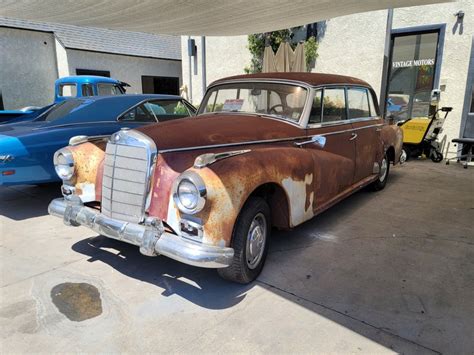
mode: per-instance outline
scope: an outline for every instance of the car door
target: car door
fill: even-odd
[[[353,130],[355,135],[355,153],[356,159],[354,181],[356,183],[376,173],[378,166],[374,167],[377,163],[383,152],[379,152],[382,146],[380,142],[380,133],[382,125],[382,121],[379,116],[374,101],[373,93],[365,87],[347,87],[347,96],[348,116],[351,121]]]
[[[316,91],[307,127],[307,134],[311,136],[323,135],[326,139],[323,147],[317,144],[308,144],[304,146],[312,153],[314,161],[314,173],[313,182],[315,191],[314,204],[315,213],[324,208],[334,200],[338,195],[342,194],[352,185],[355,171],[355,147],[354,136],[351,124],[347,117],[345,87],[327,87]]]

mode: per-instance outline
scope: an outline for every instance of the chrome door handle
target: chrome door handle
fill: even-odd
[[[299,147],[301,147],[307,144],[315,144],[319,147],[323,149],[326,143],[326,137],[318,135],[310,137],[310,140],[305,141],[301,142],[295,142],[294,144]]]
[[[357,133],[352,133],[351,138],[349,140],[351,141],[357,138],[358,134],[357,136]]]

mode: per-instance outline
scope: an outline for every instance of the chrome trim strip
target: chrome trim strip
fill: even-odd
[[[241,150],[231,151],[216,153],[208,153],[200,155],[195,159],[194,163],[194,167],[200,169],[208,166],[220,160],[230,157],[247,153],[251,151],[252,150],[249,149],[245,150]]]
[[[286,142],[290,142],[295,140],[306,139],[316,136],[325,136],[332,135],[360,130],[368,128],[375,127],[383,126],[385,124],[381,123],[368,126],[352,128],[345,130],[338,131],[334,132],[320,133],[308,135],[285,138],[270,139],[268,140],[250,141],[240,142],[214,145],[198,146],[179,148],[164,149],[159,151],[161,153],[177,152],[184,151],[197,150],[201,150],[215,148],[229,147],[247,145],[251,145],[271,143]],[[315,128],[321,128],[320,126]]]

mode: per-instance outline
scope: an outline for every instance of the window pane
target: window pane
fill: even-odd
[[[156,120],[154,116],[143,106],[145,105],[141,105],[134,108],[128,112],[123,115],[119,120],[121,121],[132,122],[156,122]]]
[[[60,87],[60,91],[59,95],[65,97],[76,97],[77,95],[77,91],[76,84],[61,84]]]
[[[309,123],[312,124],[321,123],[321,111],[322,95],[322,91],[318,90],[315,95],[312,106],[310,114]]]
[[[393,37],[392,57],[386,106],[387,116],[391,116],[397,121],[403,120],[416,117],[427,117],[429,113],[431,91],[433,88],[438,40],[438,32],[431,33],[422,33],[406,35],[401,35]]]
[[[342,120],[346,120],[345,99],[344,89],[324,89],[323,110],[323,122],[329,122]]]
[[[149,102],[145,103],[144,105],[148,110],[159,122],[169,120],[167,119],[180,118],[190,116],[190,113],[186,106],[179,100],[156,100]]]
[[[117,95],[122,94],[122,93],[119,88],[115,84],[111,84],[99,83],[98,86],[98,95],[100,96],[104,96]]]
[[[378,115],[378,114],[375,103],[374,102],[374,96],[370,91],[366,92],[368,93],[369,102],[370,112],[371,117],[379,116]]]
[[[84,84],[82,87],[82,96],[93,96],[93,92],[92,85],[88,84]]]
[[[349,88],[348,91],[348,99],[349,117],[350,119],[355,118],[359,118],[370,117],[369,107],[368,102],[367,89],[361,89]]]

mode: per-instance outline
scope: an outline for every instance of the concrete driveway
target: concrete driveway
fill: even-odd
[[[361,191],[304,225],[291,231],[275,233],[265,268],[256,282],[246,286],[231,284],[219,279],[215,271],[190,267],[163,257],[151,258],[140,255],[138,248],[99,236],[84,228],[70,228],[63,225],[61,220],[47,215],[47,203],[59,193],[58,186],[0,188],[1,279],[0,306],[0,349],[1,353],[20,352],[171,352],[176,353],[235,352],[430,353],[468,354],[474,352],[474,169],[465,170],[455,164],[448,166],[427,161],[415,161],[393,169],[386,189],[378,193]]]

